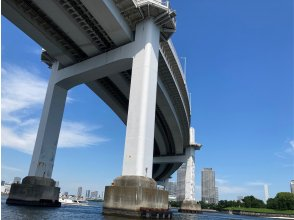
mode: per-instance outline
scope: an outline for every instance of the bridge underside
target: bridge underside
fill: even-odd
[[[168,67],[160,53],[159,60],[159,74],[157,90],[157,100],[156,109],[155,128],[154,151],[154,157],[171,156],[180,155],[184,153],[183,135],[179,123],[174,107],[168,103],[173,101],[164,95],[168,94],[168,88],[164,87],[169,82],[173,82],[170,78]],[[130,91],[131,75],[132,70],[130,68],[129,70],[117,73],[94,81],[86,84],[91,90],[95,93],[117,114],[124,124],[126,124],[127,120],[129,96]],[[156,180],[163,180],[168,178],[180,167],[181,163],[176,163],[172,160],[170,163],[158,164],[153,164],[153,178]]]
[[[57,60],[60,64],[61,68],[65,68],[134,41],[134,32],[137,23],[150,16],[158,15],[154,20],[156,24],[161,27],[161,38],[158,71],[158,81],[157,88],[154,147],[154,157],[174,156],[184,154],[184,150],[189,144],[190,113],[188,96],[180,65],[176,54],[170,42],[164,41],[175,31],[175,24],[171,20],[175,14],[164,5],[137,3],[131,0],[119,1],[103,0],[99,1],[77,0],[2,0],[2,14],[27,34],[46,50],[42,54],[42,60],[50,66]],[[85,84],[102,99],[118,116],[126,125],[130,90],[131,74],[131,66],[128,70],[112,74]],[[169,178],[182,163],[171,161],[168,163],[158,163],[153,165],[153,179],[162,180]]]

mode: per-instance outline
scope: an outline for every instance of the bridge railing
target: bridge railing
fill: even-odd
[[[166,0],[134,0],[138,3],[141,4],[148,3],[152,3],[159,4],[168,8],[170,7],[170,1]]]
[[[189,97],[189,93],[186,81],[186,78],[177,54],[173,44],[171,40],[166,41],[168,42],[162,42],[160,45],[161,50],[171,69],[176,80],[183,100],[186,112],[187,117],[189,118],[191,113],[190,110],[191,110],[190,105],[191,105]]]

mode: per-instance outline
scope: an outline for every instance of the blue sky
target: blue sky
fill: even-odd
[[[278,192],[290,190],[289,181],[294,178],[294,148],[293,125],[294,121],[293,104],[293,0],[195,0],[187,1],[171,0],[171,6],[177,11],[177,31],[172,38],[179,57],[187,57],[187,77],[189,90],[192,94],[192,125],[196,130],[196,141],[204,145],[202,149],[196,153],[196,180],[197,188],[196,199],[200,199],[201,170],[205,167],[210,167],[215,170],[220,199],[235,199],[240,195],[253,195],[263,200],[263,184],[269,184],[269,191],[272,198]],[[94,94],[85,85],[70,89],[66,105],[54,168],[53,178],[59,181],[63,192],[76,193],[78,186],[83,186],[84,193],[86,189],[103,191],[105,185],[109,185],[115,177],[121,175],[125,131],[125,127],[118,117]],[[25,177],[28,172],[35,138],[40,117],[50,71],[40,60],[40,47],[2,16],[2,84],[1,88],[2,96],[2,131],[1,172],[2,180],[12,181],[14,176]]]

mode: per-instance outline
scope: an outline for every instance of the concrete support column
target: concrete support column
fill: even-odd
[[[40,122],[38,131],[31,163],[29,172],[29,176],[35,176],[40,177],[51,178],[54,164],[54,162],[60,130],[66,99],[67,94],[67,90],[60,87],[55,84],[55,78],[58,71],[58,63],[55,63],[52,68],[52,73],[49,82],[48,86],[44,105]]]
[[[188,147],[186,150],[187,160],[186,165],[185,184],[185,200],[195,200],[195,155],[195,149],[192,147]]]
[[[67,94],[67,90],[60,87],[55,84],[55,80],[58,72],[58,63],[55,63],[52,68],[52,72],[48,86],[44,105],[38,131],[30,168],[29,175],[23,179],[21,184],[12,184],[9,196],[6,201],[7,204],[16,205],[55,207],[60,207],[59,196],[60,188],[55,186],[55,180],[51,179],[59,134],[63,115],[66,98]]]
[[[201,212],[201,208],[200,204],[197,203],[195,199],[195,149],[199,150],[201,146],[201,145],[195,143],[195,130],[191,126],[190,131],[190,144],[191,145],[186,148],[186,154],[187,160],[186,164],[185,181],[185,196],[184,200],[181,205],[181,208],[178,210],[181,212],[194,212],[196,213]]]
[[[152,178],[153,152],[154,137],[155,117],[156,93],[157,85],[158,68],[159,40],[160,32],[159,27],[155,25],[152,19],[148,19],[137,25],[135,38],[137,53],[133,59],[132,73],[129,102],[126,135],[122,176],[129,175],[143,176]]]
[[[126,135],[122,176],[116,178],[113,182],[111,186],[106,186],[105,190],[103,210],[103,214],[134,216],[140,217],[144,214],[144,210],[152,210],[159,215],[163,215],[168,212],[168,191],[157,189],[155,180],[152,179],[153,151],[155,123],[156,91],[157,87],[159,46],[159,39],[160,31],[151,18],[143,21],[137,25],[134,46],[135,54],[133,58],[131,83],[130,90],[128,112]]]

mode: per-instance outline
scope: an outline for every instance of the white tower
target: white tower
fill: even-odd
[[[265,204],[269,198],[269,191],[268,184],[264,184],[264,198]]]
[[[293,193],[294,195],[294,180],[291,180],[290,185],[291,193]]]

